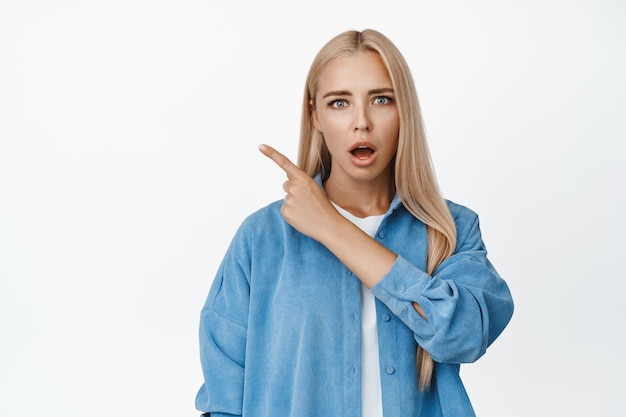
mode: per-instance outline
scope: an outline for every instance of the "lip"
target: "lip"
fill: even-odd
[[[355,166],[360,167],[366,167],[372,165],[375,161],[378,154],[377,149],[371,142],[365,141],[361,141],[354,144],[349,149],[350,159]],[[364,158],[355,156],[352,152],[360,147],[366,147],[372,149],[373,151],[368,157]]]
[[[360,141],[355,143],[354,143],[352,147],[349,150],[350,154],[351,153],[356,149],[360,147],[368,147],[374,150],[375,153],[377,150],[377,149],[371,142],[367,141]]]

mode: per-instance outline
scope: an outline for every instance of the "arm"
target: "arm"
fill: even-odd
[[[218,270],[201,313],[200,324],[200,353],[204,382],[196,398],[196,409],[209,413],[213,417],[232,417],[241,415],[244,385],[244,369],[249,293],[247,252],[244,239],[240,230],[233,240]]]
[[[262,153],[271,159],[284,170],[288,178],[283,187],[287,193],[282,210],[284,219],[300,232],[320,242],[326,247],[369,288],[374,287],[389,271],[396,260],[397,255],[369,236],[339,213],[330,202],[320,187],[304,172],[297,167],[287,158],[274,149],[266,145],[261,145],[260,149]],[[422,317],[426,318],[424,311],[418,303],[414,302],[413,307]]]
[[[413,332],[416,340],[436,361],[452,363],[473,362],[483,355],[488,347],[508,324],[513,312],[513,303],[508,286],[489,262],[480,231],[478,217],[472,212],[464,208],[452,211],[457,227],[457,247],[455,253],[441,264],[432,277],[400,256],[389,272],[372,290],[376,297],[386,304]],[[418,302],[428,319],[427,321],[408,306]]]
[[[324,245],[339,259],[369,288],[373,287],[391,268],[397,256],[392,252],[362,231],[338,212],[329,201],[324,192],[314,180],[296,166],[286,157],[267,145],[261,145],[261,151],[284,170],[288,178],[283,187],[287,194],[282,209],[282,215],[288,223],[302,233],[318,241]]]
[[[471,211],[464,209],[453,213],[457,227],[457,246],[455,254],[442,263],[432,276],[400,257],[367,235],[337,212],[318,185],[306,174],[280,153],[267,146],[262,146],[261,151],[285,171],[288,178],[283,187],[287,193],[282,210],[284,219],[302,233],[322,243],[350,269],[383,302],[414,331],[416,341],[439,362],[471,362],[479,358],[505,327],[512,315],[513,305],[508,287],[487,259],[478,224],[478,217]]]

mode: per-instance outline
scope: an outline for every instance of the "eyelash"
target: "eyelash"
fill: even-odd
[[[336,99],[329,102],[327,106],[334,108],[341,108],[347,105],[347,101],[344,99]],[[393,99],[391,97],[387,96],[376,96],[372,101],[374,104],[377,100],[381,99],[385,99],[385,103],[381,103],[378,105],[383,105],[393,103]],[[338,103],[344,103],[344,106],[340,107],[337,106]]]
[[[347,103],[346,104],[346,100],[342,99],[335,99],[337,100],[333,100],[328,103],[328,106],[332,108],[341,108],[336,105],[339,103],[344,103],[344,107]]]
[[[382,104],[389,104],[393,102],[393,99],[391,97],[385,96],[378,96],[374,98],[374,102],[375,101],[379,99],[385,99],[386,101],[386,102]]]

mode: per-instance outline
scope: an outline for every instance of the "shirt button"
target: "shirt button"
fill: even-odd
[[[390,375],[395,373],[395,371],[394,367],[387,367],[386,369],[386,373]]]
[[[380,231],[378,234],[378,237],[382,239],[383,239],[385,235],[384,231]]]
[[[399,285],[397,288],[398,292],[402,293],[405,292],[405,286],[403,285]]]
[[[390,316],[387,314],[383,314],[382,316],[382,320],[386,322],[388,322],[390,320]]]

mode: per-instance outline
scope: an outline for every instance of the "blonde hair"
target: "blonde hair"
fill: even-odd
[[[312,117],[312,110],[315,106],[315,98],[318,88],[318,82],[327,65],[335,59],[365,51],[373,51],[380,55],[390,75],[396,99],[400,123],[398,147],[395,162],[395,184],[397,193],[406,209],[426,225],[428,238],[427,271],[431,276],[439,264],[454,252],[456,245],[456,228],[446,203],[439,190],[425,136],[416,89],[408,66],[401,53],[387,37],[374,30],[369,29],[362,31],[347,31],[338,35],[329,41],[318,53],[314,59],[309,71],[304,92],[298,160],[298,166],[311,176],[321,173],[325,177],[330,171],[331,158],[321,133],[314,128]],[[424,390],[430,386],[435,366],[432,357],[418,345],[416,358],[420,389]]]

